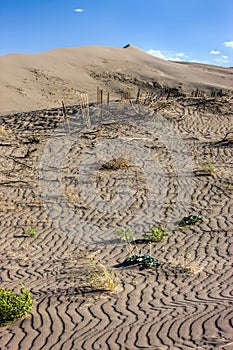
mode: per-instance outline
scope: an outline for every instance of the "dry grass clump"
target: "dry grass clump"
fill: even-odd
[[[70,277],[70,280],[73,280],[74,285],[78,288],[90,288],[94,291],[113,291],[117,286],[119,282],[118,278],[114,272],[98,261],[92,253],[88,252],[86,253],[81,253],[77,256],[73,256],[69,257],[64,260],[63,266],[67,272],[66,275]]]
[[[130,162],[126,159],[122,157],[118,157],[120,158],[114,158],[107,162],[103,164],[102,163],[101,169],[104,170],[117,170],[127,168],[130,166]]]
[[[0,126],[0,136],[4,136],[8,134],[9,133],[5,128],[4,126]]]
[[[193,275],[197,274],[201,272],[203,268],[200,264],[200,261],[193,261],[189,258],[180,257],[176,259],[173,259],[170,263],[171,270],[177,273],[185,273]]]
[[[79,202],[80,201],[80,197],[77,192],[77,191],[74,187],[70,186],[67,186],[65,189],[65,193],[69,200],[71,204],[75,204]]]
[[[206,162],[201,164],[198,168],[194,170],[194,174],[197,176],[202,176],[206,175],[213,176],[216,171],[216,170],[212,162],[208,161]]]
[[[114,272],[115,271],[109,270],[103,265],[104,264],[98,263],[93,267],[95,268],[89,272],[90,280],[91,286],[92,286],[98,289],[108,291],[114,291],[117,286],[119,282],[118,278]]]

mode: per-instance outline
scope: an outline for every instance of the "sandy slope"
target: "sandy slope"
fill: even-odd
[[[176,87],[181,86],[184,91],[190,91],[196,88],[212,90],[215,88],[220,89],[229,89],[233,88],[232,68],[227,68],[191,63],[186,64],[165,61],[154,57],[133,46],[122,48],[95,46],[88,47],[76,47],[64,49],[57,49],[37,54],[11,54],[0,57],[0,113],[5,113],[11,111],[23,111],[60,106],[62,98],[68,104],[77,103],[80,93],[87,92],[91,100],[96,101],[96,90],[98,86],[110,92],[112,98],[116,98],[123,91],[129,90],[135,95],[138,87],[153,91],[153,82]]]

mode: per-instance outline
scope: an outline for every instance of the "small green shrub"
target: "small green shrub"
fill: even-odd
[[[194,170],[194,174],[197,176],[203,176],[205,175],[210,176],[215,175],[213,174],[217,171],[216,170],[212,162],[208,161],[206,162],[201,164],[198,168]]]
[[[32,237],[34,237],[36,233],[36,231],[34,227],[30,227],[28,228],[24,231],[25,236],[26,235]]]
[[[160,264],[158,260],[150,255],[148,254],[143,254],[139,255],[134,255],[129,257],[125,259],[123,263],[121,263],[115,267],[125,267],[133,265],[136,265],[134,264],[141,266],[142,269],[147,269],[151,268],[153,269],[157,268]]]
[[[214,175],[215,169],[215,168],[212,162],[208,161],[202,165],[202,169],[207,173],[212,175],[213,173]]]
[[[200,221],[203,221],[203,217],[200,215],[189,215],[188,217],[184,217],[179,223],[179,226],[193,225]]]
[[[40,142],[39,135],[35,134],[31,135],[29,138],[29,142],[34,143],[39,143]]]
[[[10,324],[28,314],[28,312],[32,310],[34,302],[31,298],[30,293],[25,287],[22,283],[21,286],[21,294],[17,294],[11,290],[5,290],[4,288],[0,288],[0,326],[4,326],[8,324]]]
[[[120,240],[123,241],[129,242],[134,240],[134,236],[130,229],[128,230],[117,230],[115,233]]]
[[[152,227],[150,228],[151,234],[144,234],[143,236],[146,241],[151,242],[160,242],[166,235],[166,229],[160,226],[156,227]]]

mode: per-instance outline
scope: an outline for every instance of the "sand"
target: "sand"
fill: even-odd
[[[165,61],[152,56],[131,45],[126,48],[120,48],[96,46],[78,47],[63,49],[57,49],[37,54],[11,54],[0,57],[1,74],[0,79],[0,94],[1,98],[0,113],[9,113],[13,111],[27,111],[60,106],[63,99],[67,105],[79,103],[81,93],[88,93],[90,101],[96,101],[96,90],[98,86],[111,94],[112,99],[118,98],[123,91],[130,91],[135,97],[138,87],[155,92],[154,83],[164,86],[180,87],[185,92],[190,92],[197,88],[210,92],[218,89],[228,90],[233,88],[232,68],[228,68],[192,63],[182,63]]]
[[[89,114],[78,106],[67,107],[68,118],[64,119],[61,108],[46,109],[35,111],[38,101],[32,101],[34,112],[19,112],[1,116],[0,141],[0,234],[1,287],[19,290],[21,281],[28,287],[36,303],[32,311],[26,318],[6,327],[0,327],[0,349],[67,350],[95,349],[108,350],[222,349],[228,350],[233,348],[231,316],[232,310],[232,190],[233,186],[232,169],[232,137],[220,142],[232,127],[232,97],[179,97],[166,100],[166,96],[155,101],[150,107],[134,104],[112,103],[108,106],[90,106]],[[125,243],[118,240],[115,234],[116,229],[132,229],[136,239],[140,239],[150,226],[159,224],[167,228],[167,236],[161,241],[150,246],[143,241],[136,244],[140,253],[149,253],[161,262],[155,270],[141,270],[138,266],[126,267],[115,267],[129,255]],[[112,293],[99,288],[82,286],[79,282],[84,270],[83,257],[87,255],[95,261],[99,261],[118,276],[119,284]],[[192,226],[180,227],[177,222],[188,214],[201,214],[204,221]],[[118,169],[107,169],[103,165],[115,157],[127,159],[129,165]],[[36,57],[42,57],[59,52],[69,56],[78,49],[51,51]],[[24,233],[30,226],[35,229],[35,237],[27,237]],[[143,55],[133,47],[128,56]],[[214,167],[213,173],[206,172],[206,162]],[[8,104],[4,107],[20,108],[15,99],[12,105]],[[111,56],[115,49],[111,48],[105,51]],[[163,62],[171,68],[174,63]],[[23,104],[22,108],[28,109],[30,105]],[[155,59],[146,56],[148,61]]]

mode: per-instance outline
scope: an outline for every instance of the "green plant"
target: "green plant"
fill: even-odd
[[[140,255],[134,255],[129,257],[124,260],[124,262],[116,266],[117,267],[122,267],[134,265],[136,264],[141,266],[143,268],[155,268],[160,265],[159,261],[150,255],[148,254],[142,254]]]
[[[15,321],[27,315],[29,311],[31,311],[33,307],[34,302],[31,298],[30,293],[25,287],[22,283],[21,285],[21,294],[17,294],[11,290],[6,290],[3,288],[0,289],[0,325],[2,326],[13,323]]]
[[[197,176],[206,175],[213,175],[216,171],[214,166],[212,162],[208,161],[206,162],[201,164],[198,168],[194,170],[194,174]]]
[[[136,243],[134,239],[134,236],[130,229],[128,230],[127,230],[121,229],[123,230],[118,230],[115,232],[118,237],[120,240],[125,242],[126,243],[126,247],[128,251],[129,254],[131,255],[135,254],[139,254],[138,249]]]
[[[214,166],[212,162],[209,161],[205,163],[202,165],[203,170],[207,173],[209,174],[213,174],[215,171],[215,170]]]
[[[30,141],[33,143],[39,143],[40,139],[39,141],[39,135],[35,134],[33,134],[32,136],[31,134]]]
[[[34,227],[31,227],[27,228],[25,231],[24,229],[24,234],[31,237],[34,237],[36,233],[36,231]]]
[[[151,242],[160,242],[166,235],[166,229],[160,226],[156,227],[152,227],[150,228],[151,234],[144,234],[143,236],[146,241]]]
[[[222,183],[222,186],[227,189],[232,190],[233,190],[233,184],[228,181],[226,181]]]
[[[129,256],[121,263],[115,266],[116,267],[124,267],[134,265],[139,265],[142,269],[155,268],[160,264],[158,260],[151,256],[151,242],[148,238],[148,242],[150,243],[150,254],[139,254],[138,248],[137,247],[136,242],[132,233],[130,230],[117,230],[116,233],[118,237],[119,237],[121,241],[125,241]],[[159,227],[161,234],[163,233],[165,236],[165,229]],[[152,233],[154,229],[157,232],[155,228],[151,228]],[[155,236],[153,236],[153,239],[155,239]]]
[[[179,223],[179,226],[193,225],[199,221],[203,221],[203,217],[200,215],[189,215],[188,217],[184,217]]]
[[[116,230],[115,234],[116,234],[121,241],[124,241],[129,242],[134,240],[134,236],[130,229],[129,230],[125,230],[121,229],[123,230]]]

